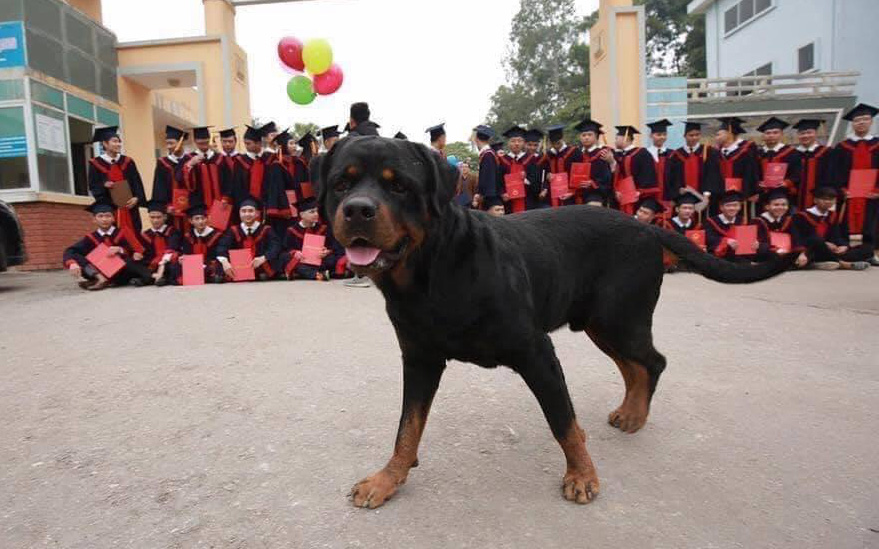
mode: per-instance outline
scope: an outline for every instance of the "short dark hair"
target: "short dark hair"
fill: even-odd
[[[824,186],[820,187],[814,191],[814,197],[822,199],[834,199],[838,197],[838,193],[836,189],[832,187]]]
[[[350,110],[350,117],[355,122],[359,124],[366,121],[370,120],[370,112],[368,104],[365,102],[358,102],[352,104]]]

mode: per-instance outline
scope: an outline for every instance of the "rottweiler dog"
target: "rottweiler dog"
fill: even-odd
[[[566,499],[586,504],[599,494],[599,480],[585,444],[585,434],[577,422],[561,366],[548,333],[566,325],[585,334],[617,364],[626,385],[622,404],[609,414],[609,424],[631,434],[643,427],[666,359],[653,347],[652,318],[663,276],[663,249],[708,278],[725,283],[747,283],[769,278],[787,269],[797,254],[790,254],[761,265],[732,264],[705,253],[682,235],[638,222],[616,211],[584,205],[534,211],[498,218],[451,203],[458,173],[424,145],[378,137],[351,137],[341,140],[320,163],[319,205],[355,272],[370,277],[383,294],[402,353],[404,379],[402,411],[393,453],[385,467],[355,485],[351,494],[355,506],[376,508],[389,499],[417,464],[418,445],[447,360],[454,359],[489,368],[505,365],[519,373],[535,396],[568,462],[561,489]]]

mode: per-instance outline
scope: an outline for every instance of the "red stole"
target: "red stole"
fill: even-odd
[[[126,179],[125,172],[132,161],[129,157],[120,155],[118,161],[113,163],[107,168],[97,157],[90,160],[92,166],[100,172],[105,175],[107,181],[114,182],[122,181]],[[134,243],[131,245],[139,247],[136,252],[142,253],[143,249],[139,246],[139,242],[136,236],[138,232],[135,227],[132,216],[132,211],[125,207],[116,207],[116,223],[118,228],[126,237],[128,241]]]
[[[814,202],[813,195],[815,188],[818,169],[818,161],[828,152],[828,148],[819,145],[815,150],[813,155],[807,151],[802,153],[803,159],[801,169],[805,176],[803,179],[805,186],[802,190],[799,199],[799,209],[804,210],[812,206]]]
[[[840,143],[842,147],[851,152],[852,156],[851,170],[860,169],[873,169],[872,156],[874,151],[879,148],[879,144],[870,145],[866,140],[860,140],[853,145],[848,141],[844,141]],[[850,232],[854,234],[862,234],[866,218],[867,202],[867,198],[852,198],[848,200],[848,220]],[[843,183],[847,189],[848,183],[847,178]]]

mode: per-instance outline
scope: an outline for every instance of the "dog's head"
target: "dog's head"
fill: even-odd
[[[356,273],[373,277],[403,267],[409,257],[423,245],[431,227],[446,211],[454,194],[457,172],[432,151],[422,145],[402,140],[377,137],[350,137],[340,141],[322,161],[320,166],[321,180],[319,202],[324,217],[331,224],[335,238],[345,247],[350,266]]]

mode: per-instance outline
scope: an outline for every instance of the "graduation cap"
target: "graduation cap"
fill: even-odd
[[[675,205],[678,206],[685,204],[691,204],[695,205],[701,202],[700,198],[689,192],[682,194],[678,195],[674,200]]]
[[[96,215],[100,213],[115,213],[115,208],[112,203],[99,202],[95,202],[85,208],[85,210],[89,212],[93,215]]]
[[[490,143],[490,147],[493,151],[498,152],[504,148],[505,142],[503,141],[498,141],[491,144]]]
[[[293,136],[289,133],[288,129],[283,130],[285,131],[280,132],[274,137],[272,141],[284,147],[286,147],[289,142],[293,139]]]
[[[267,136],[268,134],[277,132],[278,130],[276,123],[273,121],[271,121],[266,124],[262,126],[259,130],[262,136]]]
[[[109,140],[114,137],[119,137],[118,130],[118,126],[107,126],[109,127],[97,128],[95,130],[92,138],[92,142],[104,142]]]
[[[649,197],[640,201],[637,208],[644,208],[652,211],[655,213],[661,213],[665,211],[665,209],[663,205],[653,197]]]
[[[190,218],[198,215],[205,216],[207,215],[207,207],[202,204],[196,204],[189,207],[186,211],[186,215]]]
[[[596,121],[587,118],[576,124],[574,129],[580,132],[594,132],[597,134],[601,133],[602,124]]]
[[[484,198],[483,205],[487,209],[497,206],[504,206],[503,201],[501,197],[497,196],[489,196]]]
[[[430,138],[431,142],[436,141],[440,137],[446,134],[444,127],[445,122],[440,124],[430,127],[425,130],[425,132],[430,134]]]
[[[641,134],[634,126],[628,125],[615,126],[617,131],[617,135],[624,135],[628,139],[633,138],[635,134]]]
[[[192,128],[193,138],[197,140],[202,139],[210,139],[210,128],[213,126],[205,126],[203,127],[196,127]]]
[[[563,137],[565,126],[564,124],[557,124],[546,127],[548,138],[551,142],[555,142],[561,140]]]
[[[518,125],[514,125],[505,131],[502,135],[508,139],[517,138],[524,138],[526,131],[525,129]]]
[[[537,142],[541,141],[545,134],[540,130],[535,128],[527,130],[524,137],[526,142]]]
[[[697,130],[701,131],[702,127],[704,124],[700,122],[692,121],[685,121],[684,126],[685,124],[684,131],[685,134],[691,131]]]
[[[324,140],[335,137],[339,137],[340,133],[338,129],[338,125],[332,125],[334,126],[329,126],[321,129],[320,132],[321,136]]]
[[[790,196],[788,190],[784,187],[778,187],[774,188],[767,193],[765,199],[767,203],[773,200],[779,199],[783,199],[790,200]]]
[[[399,131],[394,135],[394,139],[407,140],[408,138],[403,132]]]
[[[221,138],[229,138],[236,137],[236,130],[233,126],[233,128],[225,129],[220,131],[219,134]]]
[[[823,186],[817,188],[814,192],[814,198],[832,199],[836,199],[838,196],[838,192],[836,188],[827,186]]]
[[[607,196],[605,191],[599,188],[592,187],[583,191],[583,203],[596,202],[600,202],[603,204],[605,204]]]
[[[261,130],[250,125],[246,125],[246,130],[243,137],[245,140],[256,141],[260,141],[262,138],[262,134]]]
[[[182,139],[184,140],[188,138],[188,134],[182,130],[172,126],[167,125],[165,129],[165,135],[166,139],[178,141]]]
[[[297,209],[301,212],[316,209],[317,207],[317,199],[314,197],[307,197],[299,201],[297,205]]]
[[[874,117],[879,113],[879,109],[870,105],[862,103],[861,102],[842,117],[844,120],[851,121],[856,117],[864,115],[868,115]]]
[[[242,200],[239,205],[239,209],[246,207],[252,207],[258,210],[262,209],[261,208],[261,202],[257,199],[251,196]]]
[[[478,125],[472,130],[476,133],[476,137],[481,140],[486,141],[490,139],[495,136],[495,132],[490,126],[484,125]]]
[[[719,203],[721,204],[726,204],[732,202],[740,202],[744,200],[744,197],[742,193],[736,190],[730,190],[726,191],[721,195]]]
[[[165,202],[156,200],[149,200],[146,204],[146,208],[148,212],[156,212],[167,213],[167,205]]]
[[[298,145],[304,149],[308,148],[312,142],[316,143],[317,139],[309,132],[305,133],[297,142]]]
[[[673,123],[666,119],[662,119],[645,125],[651,129],[651,133],[666,133],[668,127],[672,125]]]
[[[795,123],[792,127],[798,131],[813,130],[817,130],[823,122],[822,120],[818,119],[801,119]]]
[[[768,119],[758,126],[757,131],[762,132],[769,130],[776,129],[783,130],[791,125],[790,124],[774,116]]]
[[[721,124],[721,129],[726,130],[735,135],[743,134],[745,131],[742,125],[745,121],[743,119],[736,117],[722,117],[717,119]]]

